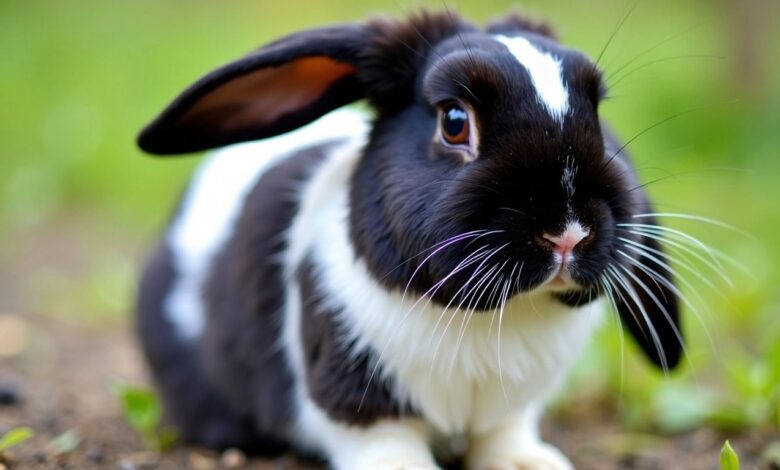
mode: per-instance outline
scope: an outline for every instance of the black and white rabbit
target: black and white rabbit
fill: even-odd
[[[682,349],[676,290],[662,261],[658,241],[620,230],[620,223],[650,210],[650,203],[622,149],[599,121],[598,106],[605,92],[600,71],[583,53],[562,46],[546,28],[514,15],[480,29],[452,14],[423,13],[404,21],[381,20],[306,31],[280,39],[205,76],[189,88],[140,134],[139,145],[150,154],[180,154],[248,141],[213,153],[197,171],[141,281],[137,319],[141,342],[169,416],[186,440],[217,448],[261,449],[286,445],[322,454],[336,469],[436,469],[432,447],[449,435],[467,437],[466,467],[476,469],[567,469],[573,466],[556,448],[541,441],[538,432],[539,415],[600,322],[609,297],[626,326],[652,362],[666,369],[678,364]],[[335,108],[366,98],[376,115]]]

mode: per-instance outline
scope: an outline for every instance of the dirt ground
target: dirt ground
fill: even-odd
[[[121,232],[86,232],[82,219],[58,223],[56,233],[49,229],[22,234],[9,241],[14,248],[0,257],[0,435],[15,426],[30,426],[37,432],[35,437],[8,452],[8,469],[186,469],[205,470],[222,468],[273,469],[315,469],[324,467],[315,463],[303,463],[291,455],[274,459],[244,458],[239,454],[219,455],[181,445],[161,455],[145,451],[139,438],[124,420],[110,386],[116,380],[142,384],[147,383],[143,364],[129,327],[121,321],[88,321],[83,317],[49,311],[68,304],[71,286],[66,285],[51,304],[36,304],[32,297],[40,296],[33,285],[42,278],[32,270],[42,267],[74,279],[81,279],[88,275],[90,252],[113,250],[131,260],[141,259],[138,241],[123,239]],[[566,408],[566,413],[547,418],[543,427],[544,438],[562,448],[580,470],[644,469],[718,469],[719,450],[725,437],[707,429],[672,437],[630,434],[616,422],[613,413],[598,405],[584,403]],[[744,470],[772,468],[761,460],[761,453],[769,442],[779,437],[758,430],[738,436],[728,436],[740,456]],[[82,439],[73,451],[57,455],[49,444],[53,438],[71,429]],[[95,240],[111,240],[109,248],[97,246]],[[119,318],[124,318],[125,305],[119,302]],[[45,315],[29,313],[47,311]]]
[[[220,456],[198,449],[179,447],[162,455],[144,451],[139,439],[123,420],[109,385],[114,379],[145,383],[143,364],[128,328],[89,330],[62,321],[39,317],[21,319],[29,342],[25,352],[17,357],[0,359],[0,386],[15,395],[15,403],[0,405],[0,432],[12,427],[24,425],[33,427],[37,432],[36,437],[9,452],[12,469],[68,468],[73,469],[212,469],[236,466],[251,469],[290,469],[321,468],[315,464],[298,462],[292,455],[272,460],[249,459],[242,464],[240,456]],[[717,469],[718,453],[723,437],[705,429],[673,438],[627,435],[602,412],[584,406],[582,410],[569,412],[566,417],[549,418],[545,423],[543,435],[571,457],[578,469]],[[772,436],[756,434],[738,437],[733,443],[740,454],[744,469],[771,468],[760,462],[760,452]],[[47,446],[51,439],[67,430],[75,430],[83,441],[74,451],[56,456]]]

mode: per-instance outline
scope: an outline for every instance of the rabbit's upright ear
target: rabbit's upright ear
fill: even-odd
[[[286,132],[310,122],[334,109],[363,97],[365,88],[356,80],[358,52],[366,41],[366,29],[360,25],[344,25],[298,33],[279,40],[237,61],[228,64],[208,74],[187,89],[177,98],[152,122],[139,134],[138,145],[147,152],[157,154],[173,154],[193,152],[234,143],[267,137]]]
[[[652,218],[642,218],[642,235],[635,241],[626,242],[620,255],[623,259],[621,265],[616,267],[613,273],[616,291],[613,297],[624,327],[628,329],[647,357],[657,366],[668,372],[679,363],[684,347],[684,341],[680,326],[678,290],[674,285],[669,261],[664,252],[659,240],[658,230],[652,229],[659,224]]]

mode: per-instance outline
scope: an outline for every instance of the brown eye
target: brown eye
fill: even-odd
[[[468,112],[460,106],[456,104],[451,104],[444,108],[441,117],[441,132],[444,139],[448,144],[455,145],[468,145],[469,141],[470,125]]]

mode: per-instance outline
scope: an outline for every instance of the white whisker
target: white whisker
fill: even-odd
[[[405,298],[408,290],[416,275],[425,264],[438,253],[454,244],[463,240],[474,238],[475,240],[490,234],[500,232],[498,231],[487,232],[483,231],[475,231],[471,232],[468,232],[464,234],[456,236],[438,243],[429,249],[434,249],[434,251],[429,255],[419,264],[410,277],[405,287],[402,297],[402,302]],[[414,257],[416,257],[426,252],[424,251]]]
[[[486,262],[510,244],[509,241],[498,248],[494,249],[486,256],[482,260],[468,280],[456,292],[448,303],[444,308],[443,312],[446,312],[449,308],[454,300],[466,289],[481,272]],[[445,326],[443,331],[437,344],[434,351],[432,367],[436,359],[441,345],[448,329],[455,317],[465,299],[464,298],[453,313]]]
[[[713,351],[717,350],[707,325],[699,311],[677,287],[655,270],[644,264],[632,258],[621,250],[617,250],[619,254],[627,258],[630,263],[647,274],[650,277],[662,283],[667,288],[673,292],[677,297],[681,299],[694,315],[703,328]],[[697,297],[704,306],[705,302],[703,300],[690,285],[684,278],[677,276],[677,280],[686,285]]]
[[[754,236],[734,226],[719,220],[697,215],[678,213],[664,212],[662,213],[645,213],[632,215],[632,218],[650,218],[663,217],[680,219],[701,222],[720,227],[729,230],[752,240],[757,240]]]
[[[485,273],[480,281],[474,285],[470,291],[465,297],[471,297],[471,299],[466,307],[456,342],[454,353],[451,360],[450,369],[454,367],[460,346],[471,318],[474,314],[479,301],[482,297],[489,286],[491,277],[494,278],[499,274],[502,266],[495,265]],[[482,292],[477,298],[477,291],[484,285]],[[472,309],[472,303],[474,306]]]
[[[416,307],[422,300],[427,298],[426,307],[432,298],[450,277],[487,255],[487,252],[481,253],[483,249],[487,249],[488,245],[484,245],[478,248],[461,261],[449,274],[432,286],[429,290],[422,294],[418,300],[411,306],[401,318],[396,329],[395,328],[388,341],[379,353],[378,357],[373,367],[357,409],[360,410],[364,401],[371,383],[375,376],[387,347],[405,322],[410,313],[415,310]]]
[[[652,232],[632,230],[625,230],[630,233],[641,236],[657,240],[667,245],[670,250],[674,250],[679,253],[680,251],[689,255],[698,260],[709,268],[730,286],[734,286],[733,282],[723,269],[688,246],[678,242],[662,236],[658,233]]]
[[[667,308],[645,283],[629,269],[619,264],[619,268],[623,270],[651,299],[656,305],[663,315],[673,332],[683,351],[684,355],[688,358],[687,350],[682,335]]]
[[[611,305],[612,309],[612,318],[617,322],[617,326],[620,349],[620,391],[619,395],[621,401],[622,400],[624,391],[625,379],[625,341],[622,323],[614,296],[611,280],[605,275],[600,278],[602,286],[604,287],[607,298]]]
[[[488,300],[488,305],[492,306],[495,296],[498,292],[500,287],[505,280],[505,276],[503,274],[500,280],[494,283],[494,287]],[[488,339],[492,331],[493,326],[495,318],[498,308],[492,308],[491,320],[488,331]],[[514,273],[518,266],[519,262],[515,262],[515,263],[509,276],[505,281],[512,283],[512,280]]]
[[[722,252],[706,244],[700,240],[684,232],[667,227],[644,224],[625,224],[632,226],[636,229],[646,233],[651,232],[657,235],[669,235],[674,236],[679,242],[688,242],[690,246],[694,246],[699,248],[709,255],[709,256],[718,267],[723,270],[720,260],[727,262],[747,275],[752,277],[751,273],[742,263]],[[618,224],[619,227],[624,224]],[[733,287],[732,283],[729,284]]]
[[[502,325],[504,309],[506,304],[511,285],[510,283],[511,279],[505,281],[505,285],[502,291],[501,304],[500,304],[498,329],[497,338],[497,354],[498,358],[499,380],[506,403],[508,404],[509,402],[508,394],[506,392],[503,378],[501,356],[501,325]]]
[[[632,301],[641,314],[649,331],[653,343],[659,355],[662,368],[665,374],[669,374],[668,362],[656,330],[647,313],[644,306],[638,297],[638,293],[627,281],[613,266],[609,266],[607,271],[612,273],[615,281],[621,284],[627,295],[630,295]],[[631,312],[634,319],[641,330],[644,330],[634,310],[623,296],[619,289],[617,292]]]
[[[672,257],[670,254],[664,252],[623,237],[617,237],[628,248],[655,262],[663,267],[677,278],[682,278],[669,264],[656,256],[661,256],[685,269],[690,273],[703,282],[718,293],[721,293],[710,280],[690,264],[680,259]]]
[[[683,276],[679,274],[666,262],[653,255],[655,253],[684,268],[693,274],[701,281],[711,288],[715,294],[728,303],[731,303],[727,296],[722,293],[720,289],[717,289],[713,283],[699,272],[686,263],[663,252],[636,243],[630,240],[621,238],[622,241],[630,244],[624,246],[656,263],[669,273],[673,275],[675,279],[681,283],[694,295],[701,305],[708,305],[699,294],[697,289]]]
[[[484,286],[479,296],[474,302],[474,296],[467,307],[466,311],[468,315],[468,319],[466,322],[466,328],[469,322],[481,300],[491,286],[494,286],[493,291],[495,291],[495,286],[499,285],[495,281],[500,275],[503,279],[501,272],[509,260],[505,260],[492,275]],[[465,333],[465,327],[464,331],[460,333],[456,346],[456,353],[458,350],[462,339]],[[488,307],[493,304],[487,303]],[[472,303],[474,304],[472,309]],[[492,318],[491,323],[492,325]]]

